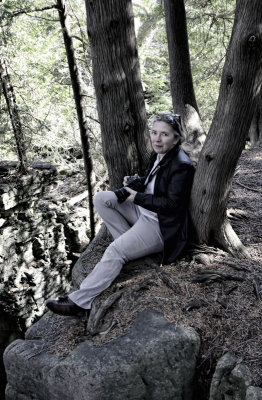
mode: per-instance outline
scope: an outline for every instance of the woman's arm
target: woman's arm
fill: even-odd
[[[134,203],[147,209],[151,211],[169,215],[174,213],[175,211],[186,203],[188,203],[193,180],[194,172],[194,167],[189,164],[182,164],[178,169],[174,171],[170,177],[167,188],[165,196],[158,196],[154,194],[149,194],[141,193],[137,192],[134,197]]]

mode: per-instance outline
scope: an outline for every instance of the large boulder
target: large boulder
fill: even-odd
[[[161,313],[153,310],[144,310],[138,316],[131,327],[121,336],[102,346],[96,346],[89,340],[85,340],[63,357],[51,352],[47,347],[45,339],[48,335],[48,329],[54,338],[54,321],[48,325],[49,313],[30,329],[27,340],[16,340],[5,350],[4,359],[8,382],[6,393],[6,400],[51,400],[113,400],[134,399],[167,400],[192,399],[193,381],[200,342],[198,334],[191,328],[183,328],[167,321]],[[57,317],[57,321],[63,318],[63,326],[67,326],[68,331],[76,326],[76,318],[66,317]]]

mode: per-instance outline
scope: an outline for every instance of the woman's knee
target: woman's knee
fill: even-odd
[[[101,207],[105,207],[114,208],[114,204],[117,200],[116,195],[111,191],[101,191],[97,193],[96,193],[93,200],[94,206],[97,209],[95,210],[99,210]]]
[[[97,192],[94,197],[93,200],[94,205],[95,207],[103,202],[103,196],[104,198],[103,193],[105,192],[99,191],[101,192]]]

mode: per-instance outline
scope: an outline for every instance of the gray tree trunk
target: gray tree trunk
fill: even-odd
[[[93,239],[95,235],[95,224],[93,200],[94,186],[94,178],[92,157],[90,152],[89,137],[87,118],[86,118],[83,92],[82,87],[82,82],[80,73],[75,55],[73,41],[70,31],[68,17],[64,0],[57,0],[57,5],[66,51],[70,74],[73,90],[81,138],[83,153],[88,192],[89,194],[88,199],[89,207],[90,227],[91,235],[90,239]]]
[[[182,118],[183,127],[186,134],[186,141],[183,145],[184,150],[188,152],[192,160],[196,163],[200,152],[206,137],[200,118],[194,91],[190,60],[188,40],[186,16],[184,0],[164,0],[166,27],[168,46],[170,70],[170,87],[174,112],[180,114]]]
[[[232,253],[236,255],[242,255],[245,251],[244,247],[232,228],[226,216],[226,208],[232,179],[238,160],[245,145],[248,130],[252,119],[255,102],[261,86],[262,74],[261,54],[262,50],[262,4],[261,0],[248,1],[244,0],[237,0],[235,19],[231,38],[223,71],[218,102],[210,130],[201,153],[192,189],[191,204],[191,214],[199,243],[209,243],[213,241]]]
[[[93,67],[93,75],[97,101],[98,114],[101,125],[103,152],[108,168],[110,184],[112,188],[122,187],[123,176],[143,172],[149,156],[149,140],[147,136],[147,125],[143,91],[141,81],[134,26],[134,19],[131,0],[86,0],[87,20],[87,29],[90,42]]]
[[[262,93],[261,91],[258,97],[256,104],[254,113],[249,131],[248,136],[250,143],[251,147],[254,147],[257,143],[261,141],[262,137]]]

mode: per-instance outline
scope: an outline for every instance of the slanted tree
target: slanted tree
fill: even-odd
[[[136,172],[143,173],[149,157],[149,149],[147,133],[147,125],[143,91],[141,82],[140,71],[135,35],[133,9],[131,0],[86,0],[87,22],[87,28],[91,51],[94,83],[96,94],[98,115],[101,125],[102,143],[104,156],[107,163],[110,183],[112,189],[122,186],[123,176],[132,174]]]
[[[146,18],[141,25],[137,33],[137,40],[138,46],[141,46],[143,42],[145,42],[146,39],[157,26],[158,21],[163,17],[163,12],[162,7],[161,7],[156,3],[154,7],[149,11],[151,12],[146,12]],[[139,7],[143,8],[144,11],[145,9],[138,4],[134,5],[139,8]]]
[[[186,16],[184,0],[164,0],[166,28],[168,46],[170,73],[170,87],[174,112],[181,115],[184,129],[186,133],[186,141],[182,147],[189,153],[192,160],[196,162],[206,137],[199,113],[194,91],[190,59],[188,39]]]
[[[25,137],[21,121],[20,114],[16,99],[15,92],[12,82],[10,73],[9,72],[7,60],[2,56],[0,58],[0,80],[7,107],[11,122],[15,138],[18,157],[20,163],[18,168],[21,173],[25,174],[27,171],[27,165],[26,146]]]
[[[10,71],[10,63],[7,56],[8,52],[8,42],[5,30],[12,24],[13,18],[30,12],[30,4],[27,2],[18,1],[14,2],[4,2],[0,0],[1,6],[1,22],[0,31],[1,35],[0,68],[0,82],[6,103],[10,119],[14,134],[16,145],[17,153],[19,161],[19,165],[18,169],[22,174],[26,174],[28,169],[27,165],[26,142],[24,127],[21,114],[21,106],[19,107],[17,100],[17,93]],[[52,5],[40,9],[36,9],[33,11],[42,11],[54,8],[56,6]],[[14,4],[18,9],[17,11],[13,11]]]
[[[236,11],[231,38],[222,75],[219,97],[213,120],[199,159],[192,190],[191,203],[191,215],[199,243],[217,243],[232,254],[239,255],[245,254],[245,249],[229,222],[226,215],[226,209],[233,176],[238,160],[245,145],[247,133],[250,126],[257,97],[260,93],[262,78],[262,66],[261,62],[262,46],[262,2],[258,0],[250,2],[243,0],[236,0]]]
[[[73,40],[70,29],[66,7],[64,0],[57,0],[57,6],[59,14],[60,22],[62,29],[64,41],[72,85],[74,96],[77,113],[80,132],[83,154],[88,191],[89,195],[88,198],[89,210],[91,238],[92,240],[95,235],[95,223],[93,202],[94,182],[93,163],[90,148],[89,140],[88,123],[85,111],[85,105],[82,79],[75,55]]]

